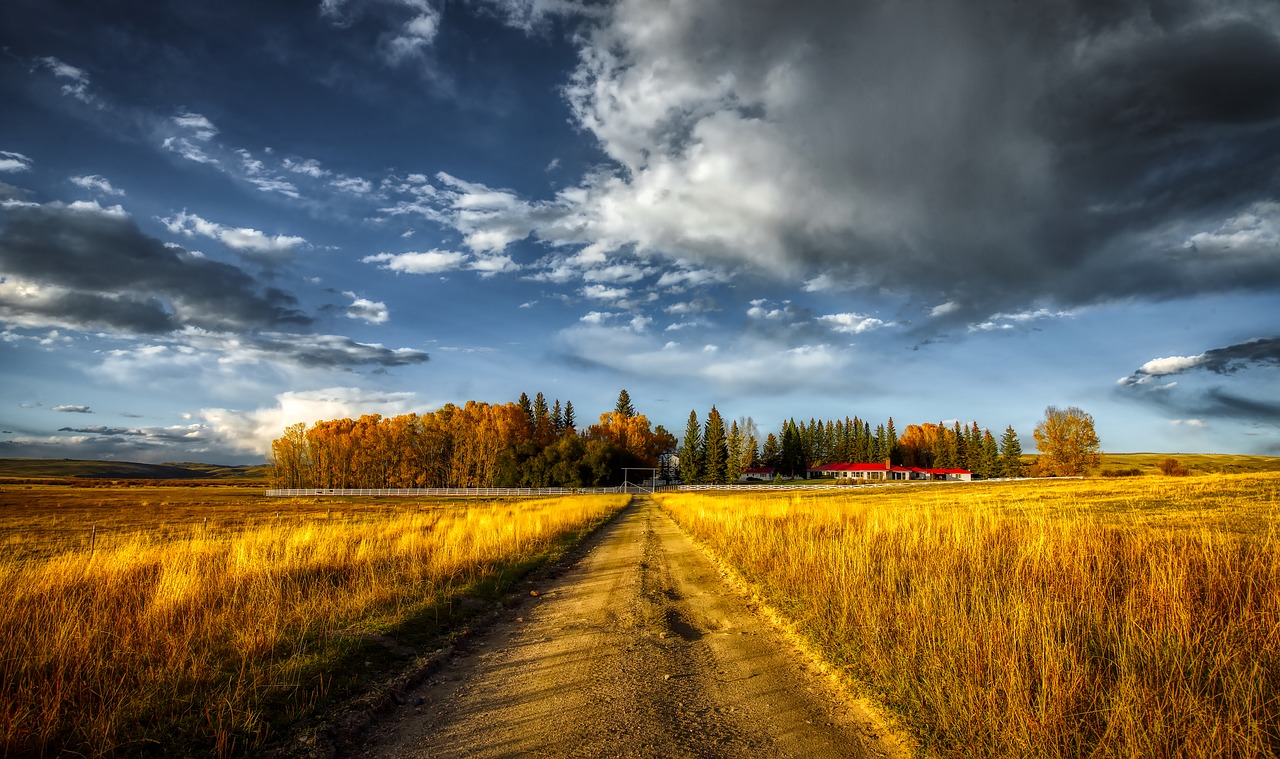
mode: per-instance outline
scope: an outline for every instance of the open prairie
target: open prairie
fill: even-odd
[[[351,695],[367,668],[415,655],[412,643],[429,644],[461,595],[485,595],[560,550],[624,505],[627,495],[498,502],[451,502],[362,499],[314,500],[264,499],[258,492],[235,487],[110,489],[38,485],[0,486],[0,535],[5,549],[0,568],[0,754],[163,755],[179,751],[200,756],[244,753],[264,744],[273,732],[326,699]],[[381,643],[394,635],[394,651]]]
[[[1280,474],[924,485],[837,492],[658,495],[657,500],[678,522],[742,575],[862,692],[897,712],[927,751],[944,756],[1272,756],[1280,749]]]

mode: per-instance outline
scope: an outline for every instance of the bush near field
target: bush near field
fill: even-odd
[[[824,656],[901,716],[927,750],[939,756],[1078,757],[1254,757],[1280,754],[1280,530],[1280,474],[1046,481],[908,487],[838,493],[676,494],[657,496],[662,506],[791,618]]]

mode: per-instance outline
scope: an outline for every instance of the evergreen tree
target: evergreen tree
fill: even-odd
[[[807,464],[804,459],[803,442],[799,429],[794,420],[790,419],[784,426],[783,437],[781,443],[780,474],[792,478],[806,475]]]
[[[898,437],[895,428],[893,418],[889,417],[886,428],[887,449],[885,453],[885,457],[891,460],[892,463],[896,465],[901,463],[901,459],[899,453]]]
[[[953,459],[956,463],[952,466],[972,470],[969,459],[969,454],[966,443],[966,435],[958,420],[954,424],[952,431],[952,438],[954,442],[955,452]]]
[[[550,421],[550,416],[548,406],[543,392],[538,392],[534,400],[532,407],[533,418],[536,426],[541,426],[542,424]]]
[[[615,408],[615,413],[624,418],[630,418],[635,416],[636,412],[629,395],[627,389],[622,389],[619,394]]]
[[[940,421],[937,426],[937,435],[932,449],[933,467],[940,469],[948,469],[957,467],[958,463],[956,459],[956,448],[953,433]]]
[[[533,408],[527,393],[522,392],[517,403],[524,413],[526,418],[532,426],[534,421]]]
[[[760,456],[761,464],[766,467],[779,468],[781,464],[781,446],[777,436],[773,432],[767,434]]]
[[[745,445],[745,436],[735,420],[731,425],[728,437],[728,456],[726,468],[726,481],[730,483],[736,482],[740,478],[742,471],[745,467],[743,463]]]
[[[702,481],[708,484],[726,484],[728,458],[727,437],[722,418],[714,404],[705,422],[703,438]]]
[[[570,400],[565,402],[564,413],[563,427],[565,431],[574,431],[576,428],[576,423],[573,406]]]
[[[692,410],[690,414],[683,440],[678,452],[679,460],[679,473],[681,481],[686,484],[693,484],[698,482],[701,468],[699,461],[702,449],[702,438],[701,429],[696,410]]]
[[[565,430],[563,410],[558,398],[554,402],[551,418],[553,428],[557,436],[561,435]]]
[[[981,461],[978,472],[983,479],[991,479],[999,476],[1000,465],[998,444],[989,429],[983,430],[981,449]]]
[[[1012,426],[1008,426],[999,442],[999,468],[1000,476],[1011,478],[1023,477],[1022,451],[1018,435]]]
[[[873,457],[873,461],[877,463],[883,463],[885,459],[889,457],[889,447],[886,426],[882,424],[877,426],[874,440]]]

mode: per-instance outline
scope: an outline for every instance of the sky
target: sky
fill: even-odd
[[[627,389],[638,411],[680,435],[691,410],[751,418],[767,433],[790,417],[915,423],[973,419],[998,434],[1011,424],[1027,449],[1047,406],[1076,406],[1093,415],[1104,450],[1280,455],[1280,3],[1141,0],[1014,2],[695,0],[318,0],[269,2],[8,0],[0,6],[0,456],[260,463],[285,426],[298,421],[430,411],[448,403],[513,401],[523,392],[572,402],[584,427]]]

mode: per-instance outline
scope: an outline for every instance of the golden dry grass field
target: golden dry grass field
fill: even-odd
[[[11,484],[0,488],[0,755],[217,755],[251,753],[325,699],[350,693],[368,660],[391,656],[376,640],[384,632],[412,641],[415,629],[431,632],[461,594],[486,593],[565,547],[627,503],[628,495],[490,502],[454,502],[395,499],[265,499],[260,490],[237,487],[164,487],[114,488]]]
[[[1034,757],[1253,757],[1280,753],[1280,473],[1186,477],[936,484],[832,492],[663,494],[656,499],[676,520],[731,565],[863,691],[895,711],[931,755]]]

